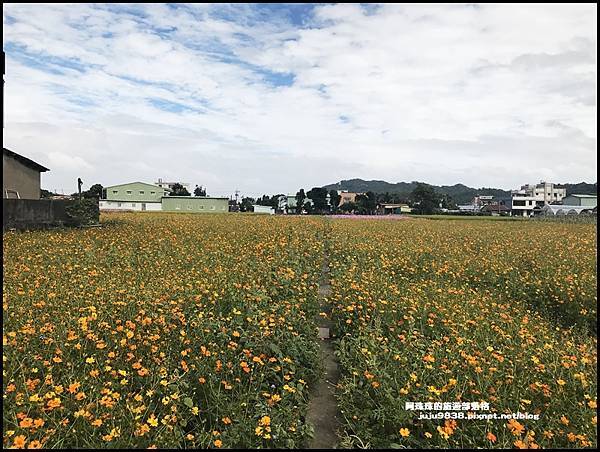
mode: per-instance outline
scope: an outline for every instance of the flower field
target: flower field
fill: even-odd
[[[345,372],[337,394],[346,427],[344,445],[358,447],[526,448],[551,447],[577,448],[595,446],[597,387],[595,232],[594,225],[539,224],[528,222],[453,221],[449,222],[419,220],[410,222],[337,222],[333,224],[332,283],[333,319],[338,327],[340,363]],[[459,419],[477,411],[450,411],[445,419],[419,419],[417,411],[405,411],[405,402],[470,402],[489,403],[490,413],[519,413],[539,414],[539,420]]]
[[[119,215],[106,228],[55,232],[8,233],[4,235],[3,338],[4,446],[47,447],[299,447],[308,430],[301,417],[306,401],[305,386],[314,379],[319,367],[315,328],[312,322],[322,257],[321,220],[248,218],[202,215]]]
[[[336,393],[342,421],[340,447],[510,447],[592,447],[596,445],[596,235],[594,225],[526,222],[409,220],[405,221],[332,220],[320,217],[117,213],[102,216],[102,228],[3,234],[3,446],[25,448],[169,448],[298,448],[304,446],[313,429],[304,421],[312,384],[320,377],[322,366],[315,321],[319,313],[318,291],[327,230],[335,343],[342,374]],[[487,402],[491,413],[536,413],[540,420],[418,419],[418,412],[404,409],[407,402]]]

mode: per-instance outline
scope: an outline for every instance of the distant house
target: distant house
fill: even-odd
[[[229,211],[229,198],[221,198],[186,196],[170,196],[172,189],[142,182],[134,182],[111,186],[105,188],[106,198],[100,200],[100,210],[158,211],[208,213],[221,213]]]
[[[531,216],[534,212],[534,208],[538,207],[537,211],[547,204],[549,204],[561,202],[566,195],[566,188],[555,184],[542,181],[538,184],[532,185],[528,184],[524,185],[518,190],[511,190],[511,196],[512,200],[511,207],[511,214],[521,216]]]
[[[253,205],[253,209],[254,213],[269,214],[273,215],[274,213],[275,215],[275,209],[269,206],[255,205]]]
[[[218,198],[208,197],[176,196],[164,196],[162,199],[162,210],[172,212],[206,213],[225,213],[229,211],[229,198],[225,197]]]
[[[7,149],[3,147],[3,198],[40,199],[41,173],[50,170],[28,158]]]
[[[383,215],[392,214],[396,214],[409,213],[413,210],[406,204],[400,203],[401,204],[387,203],[383,203],[378,206],[378,213]]]
[[[344,191],[338,191],[338,195],[340,196],[340,200],[338,206],[339,207],[345,204],[350,203],[355,203],[356,201],[356,197],[365,193],[350,192]]]
[[[471,202],[471,204],[476,206],[480,208],[487,205],[494,204],[495,202],[492,195],[476,195]]]
[[[163,178],[158,178],[158,181],[154,184],[162,188],[170,189],[172,191],[173,187],[175,184],[179,184],[191,194],[193,193],[191,189],[191,185],[189,183],[181,182],[165,182],[161,179]]]
[[[458,205],[458,211],[462,213],[476,213],[480,210],[478,206],[470,204],[465,204],[467,205]]]
[[[297,205],[296,195],[295,195],[289,194],[291,195],[287,195],[286,204],[288,211],[296,209]],[[306,197],[303,204],[305,206],[308,204],[313,204],[313,202],[310,198]]]
[[[480,211],[481,213],[490,214],[493,216],[510,215],[511,209],[503,204],[488,204],[483,206]]]
[[[597,206],[597,195],[577,194],[572,194],[562,199],[564,205],[580,206],[584,207],[593,208]]]
[[[172,191],[168,188],[163,188],[155,185],[142,182],[134,182],[105,187],[106,198],[100,200],[100,210],[124,210],[153,211],[162,210],[162,197],[167,195]]]

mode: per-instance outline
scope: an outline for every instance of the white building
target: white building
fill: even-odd
[[[465,205],[458,205],[458,212],[471,213],[475,213],[479,212],[480,208],[476,205],[471,204],[467,204]]]
[[[156,183],[155,181],[155,185],[164,188],[172,189],[175,184],[179,184],[184,188],[190,193],[192,193],[191,187],[191,183],[177,182],[164,182],[160,177]]]
[[[253,205],[253,209],[254,213],[268,214],[272,215],[275,214],[275,209],[269,206],[255,205]]]
[[[535,207],[541,208],[552,203],[556,203],[561,202],[566,195],[566,188],[559,187],[555,184],[542,181],[538,184],[532,185],[528,184],[524,185],[518,190],[511,191],[512,201],[512,215],[525,216],[531,216]]]
[[[142,202],[138,201],[131,202],[127,201],[119,201],[115,200],[99,199],[99,209],[102,211],[110,210],[129,211],[162,211],[162,202],[152,202],[146,201]]]
[[[493,195],[479,195],[474,197],[471,203],[471,204],[480,208],[484,206],[489,205],[494,203]]]

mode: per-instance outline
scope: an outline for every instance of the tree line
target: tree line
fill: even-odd
[[[438,193],[432,186],[419,182],[409,196],[395,193],[378,193],[371,191],[356,195],[354,202],[347,202],[340,205],[341,195],[335,190],[328,190],[323,187],[314,187],[307,192],[302,188],[295,194],[295,206],[287,206],[287,201],[282,209],[281,197],[287,198],[285,194],[267,195],[258,198],[242,197],[241,202],[230,201],[231,210],[245,212],[253,212],[253,205],[258,205],[272,207],[276,212],[292,214],[326,214],[349,213],[368,215],[376,214],[378,206],[385,203],[398,204],[407,204],[412,208],[412,212],[418,214],[433,214],[443,209],[456,209],[456,204],[449,195]],[[81,192],[82,199],[106,199],[106,189],[100,184],[93,184],[89,189]],[[172,186],[169,196],[192,196],[185,187],[177,183]],[[193,192],[194,196],[208,196],[205,187],[197,185]],[[41,193],[41,198],[46,198],[56,195],[42,188]],[[71,197],[78,197],[79,193],[73,193]]]

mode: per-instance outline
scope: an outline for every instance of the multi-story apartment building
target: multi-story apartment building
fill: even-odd
[[[497,202],[492,195],[478,195],[473,198],[471,204],[478,207],[479,208],[481,208],[487,205],[496,204]]]
[[[533,209],[537,207],[541,208],[549,204],[561,202],[566,195],[566,189],[555,184],[542,181],[538,184],[532,185],[528,184],[524,185],[518,190],[511,191],[512,203],[511,215],[531,216],[533,213]]]

